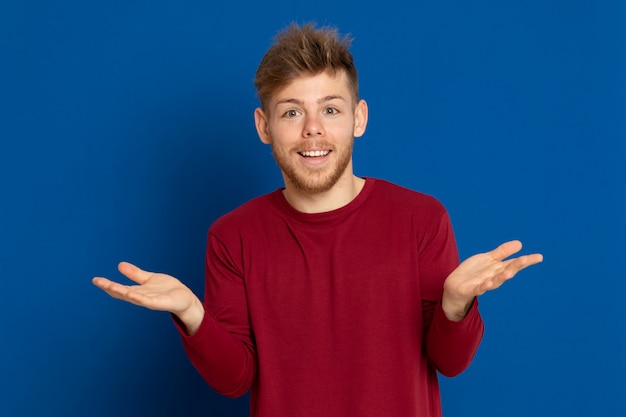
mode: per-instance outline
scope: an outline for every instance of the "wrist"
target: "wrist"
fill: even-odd
[[[184,328],[186,333],[190,336],[197,332],[203,320],[205,311],[204,312],[204,307],[198,298],[194,296],[194,299],[190,307],[183,311],[175,313],[173,313],[180,323]]]
[[[466,297],[455,297],[444,291],[442,299],[442,308],[446,316],[449,320],[457,322],[462,320],[467,314],[471,307],[473,303],[475,298],[474,296]]]

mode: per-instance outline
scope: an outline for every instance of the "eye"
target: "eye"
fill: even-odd
[[[324,114],[329,115],[334,115],[339,113],[339,110],[333,107],[329,107],[324,110]]]
[[[283,117],[290,118],[292,118],[298,116],[299,112],[296,110],[292,109],[287,111],[283,114]]]

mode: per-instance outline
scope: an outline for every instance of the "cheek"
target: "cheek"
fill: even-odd
[[[351,124],[348,125],[344,124],[333,131],[334,136],[338,139],[342,140],[343,141],[352,141],[355,135],[355,127]]]
[[[300,131],[296,123],[275,123],[268,129],[273,143],[289,144],[289,142],[293,142],[299,138],[299,133]]]

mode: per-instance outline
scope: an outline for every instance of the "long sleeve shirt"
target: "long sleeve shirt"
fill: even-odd
[[[463,371],[471,361],[483,335],[483,324],[475,301],[465,318],[458,322],[448,321],[441,307],[444,280],[460,262],[449,217],[444,207],[432,197],[406,189],[382,180],[367,178],[364,187],[356,198],[346,206],[329,212],[310,214],[299,212],[289,205],[279,190],[251,201],[218,219],[209,229],[206,259],[205,317],[198,331],[190,337],[179,329],[189,358],[208,384],[226,396],[239,396],[251,389],[251,415],[258,417],[428,417],[441,415],[437,372],[451,377]]]

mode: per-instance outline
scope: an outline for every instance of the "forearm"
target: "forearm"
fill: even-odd
[[[174,319],[182,339],[184,348],[191,362],[208,384],[220,394],[230,397],[236,397],[245,394],[250,387],[256,375],[257,366],[254,348],[231,334],[209,313],[205,311],[203,319],[194,333],[190,336],[180,321]]]
[[[449,377],[457,375],[466,369],[471,362],[481,341],[484,330],[484,326],[477,307],[477,301],[475,299],[462,319],[458,321],[453,321],[448,318],[441,303],[436,306],[432,322],[425,336],[426,351],[430,360],[440,373]]]

